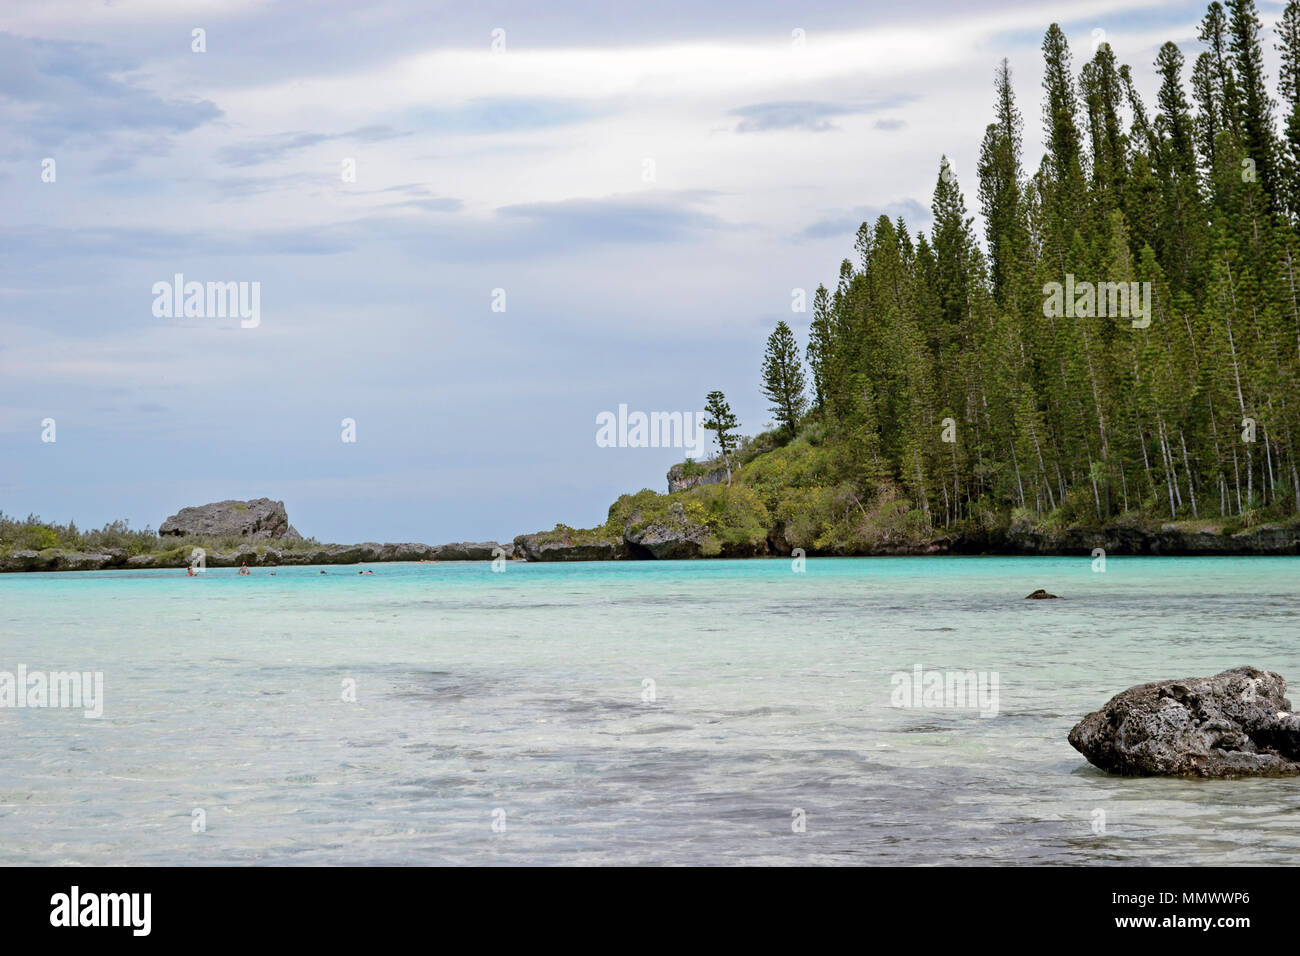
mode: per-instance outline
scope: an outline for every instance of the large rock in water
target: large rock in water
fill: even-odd
[[[681,501],[676,501],[669,507],[667,515],[659,521],[643,521],[641,511],[635,511],[629,516],[624,529],[624,541],[633,556],[659,559],[681,559],[702,557],[711,538],[709,529],[687,518]],[[712,553],[719,550],[715,541]]]
[[[598,561],[619,559],[624,556],[625,550],[623,542],[596,537],[568,530],[557,530],[550,532],[542,532],[517,536],[514,540],[512,553],[529,561]]]
[[[1300,774],[1300,717],[1292,713],[1286,694],[1286,682],[1279,674],[1250,667],[1239,667],[1214,676],[1165,681],[1135,686],[1113,697],[1102,709],[1088,715],[1071,730],[1068,741],[1094,765],[1109,772],[1126,775],[1168,775],[1194,777]]]
[[[176,514],[166,519],[158,530],[161,536],[205,535],[219,537],[244,537],[256,539],[277,539],[298,540],[301,536],[290,526],[283,502],[261,498],[245,501],[230,500],[183,508]]]

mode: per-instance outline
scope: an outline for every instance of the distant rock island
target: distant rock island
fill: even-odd
[[[263,497],[244,502],[231,500],[184,508],[164,521],[157,532],[162,537],[172,536],[205,535],[220,537],[244,537],[252,539],[281,539],[289,541],[302,541],[302,537],[289,523],[284,503]]]
[[[38,524],[27,527],[34,546],[0,551],[0,571],[39,571],[183,568],[194,562],[198,548],[207,567],[333,565],[406,561],[489,561],[499,557],[515,558],[515,545],[493,542],[461,542],[437,545],[397,543],[328,544],[305,538],[290,524],[284,502],[260,497],[249,501],[228,500],[183,508],[163,522],[156,536],[151,532],[131,532],[124,527],[82,534],[70,527],[61,528]],[[92,545],[66,546],[66,538],[94,541]]]

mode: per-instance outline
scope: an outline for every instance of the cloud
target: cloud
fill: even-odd
[[[236,231],[198,235],[186,230],[172,230],[144,227],[92,227],[70,228],[39,225],[0,228],[0,275],[10,275],[16,282],[29,274],[35,264],[46,263],[61,264],[80,258],[115,258],[127,260],[173,262],[184,256],[326,255],[352,250],[354,244],[338,230],[309,228]]]
[[[906,127],[906,121],[896,118],[882,118],[875,121],[873,128],[885,131],[894,131],[902,129]]]
[[[191,98],[164,98],[126,78],[141,65],[111,53],[96,44],[19,37],[9,33],[0,33],[0,125],[25,132],[31,140],[53,146],[74,138],[87,142],[122,133],[184,133],[223,115],[216,105],[206,100]]]
[[[932,215],[929,209],[917,201],[909,198],[883,207],[863,206],[856,207],[844,214],[820,220],[805,228],[801,235],[806,238],[817,239],[854,234],[863,222],[872,223],[882,215],[887,215],[892,221],[902,216],[911,232],[931,222]]]
[[[572,243],[607,242],[664,242],[677,240],[694,231],[727,228],[721,221],[695,207],[703,197],[698,193],[685,196],[619,196],[600,199],[574,199],[556,202],[525,203],[504,207],[497,212],[505,218],[526,220],[542,240]]]
[[[609,114],[613,107],[568,99],[548,98],[489,98],[474,99],[460,106],[434,109],[411,109],[404,116],[411,124],[426,132],[475,135],[533,131],[586,122]]]
[[[912,99],[910,95],[900,94],[877,102],[847,103],[824,101],[787,101],[759,103],[731,110],[730,115],[741,117],[735,132],[748,133],[788,129],[801,129],[813,132],[823,132],[839,129],[830,120],[835,117],[869,113],[900,105]]]
[[[280,160],[292,152],[327,142],[349,140],[365,143],[381,142],[410,135],[387,126],[373,125],[344,132],[330,134],[301,132],[286,133],[225,147],[218,153],[222,161],[230,165],[242,167]]]
[[[458,215],[463,204],[453,197],[417,196],[422,187],[408,185],[396,189],[396,194],[415,197],[380,206],[376,212],[307,227],[209,230],[203,233],[147,227],[64,227],[41,225],[0,227],[0,275],[17,289],[49,282],[44,270],[70,261],[116,259],[144,264],[164,279],[193,259],[251,257],[263,264],[267,257],[333,256],[388,245],[416,259],[434,262],[505,262],[565,254],[595,245],[672,243],[735,227],[700,207],[712,196],[706,191],[640,194],[506,205],[485,216]]]

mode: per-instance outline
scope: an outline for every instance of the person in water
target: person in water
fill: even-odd
[[[250,575],[251,573],[248,568],[246,563],[242,563],[240,569],[238,573],[241,575]]]

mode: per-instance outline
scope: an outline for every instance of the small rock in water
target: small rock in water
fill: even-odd
[[[1094,765],[1108,772],[1125,775],[1161,775],[1217,778],[1300,774],[1300,717],[1294,714],[1286,697],[1286,682],[1279,674],[1251,667],[1240,667],[1212,676],[1137,685],[1113,697],[1102,709],[1088,715],[1071,730],[1068,742]]]
[[[1029,600],[1058,599],[1058,596],[1050,593],[1040,588],[1025,597]]]

